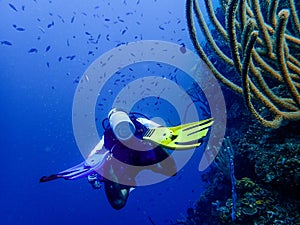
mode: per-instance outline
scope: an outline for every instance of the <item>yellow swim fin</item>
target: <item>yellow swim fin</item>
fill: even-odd
[[[143,140],[146,140],[159,145],[166,148],[174,150],[180,150],[189,149],[197,147],[201,144],[201,139],[206,136],[209,128],[213,124],[213,120],[214,119],[210,118],[205,120],[194,122],[173,127],[159,127],[147,130],[143,136]]]

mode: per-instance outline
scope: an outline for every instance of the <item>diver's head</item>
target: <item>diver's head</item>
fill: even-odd
[[[128,115],[125,111],[115,108],[114,108],[109,112],[108,117],[108,119],[111,127],[116,137],[121,141],[126,141],[132,138],[134,134],[136,129],[133,123],[130,119]]]

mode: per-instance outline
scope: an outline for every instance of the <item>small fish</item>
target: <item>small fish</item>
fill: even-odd
[[[54,21],[51,22],[51,23],[47,25],[47,28],[52,28],[50,27],[54,26]]]
[[[110,41],[110,35],[108,33],[106,36],[106,40],[109,41]]]
[[[125,34],[127,30],[125,29],[124,29],[121,34],[124,35]]]
[[[67,46],[70,46],[69,40],[67,40]]]
[[[86,32],[85,33],[85,34],[90,36],[91,34],[92,33]]]
[[[48,52],[50,50],[51,46],[49,45],[48,45],[45,50],[45,52]]]
[[[32,48],[28,50],[28,53],[37,53],[39,51],[35,48]]]
[[[89,51],[88,54],[89,55],[93,54],[93,51]]]
[[[62,16],[61,15],[57,15],[60,19],[62,22],[62,23],[66,23],[65,22]]]
[[[62,61],[62,57],[60,56],[58,59],[59,63],[60,62]]]
[[[50,67],[50,63],[48,61],[46,64],[48,68]]]
[[[164,30],[166,29],[161,25],[160,24],[159,29]]]
[[[2,46],[3,45],[6,45],[11,46],[13,44],[11,42],[7,41],[1,41]]]
[[[25,31],[25,28],[19,27],[18,27],[15,29],[18,31],[23,31],[21,32]]]
[[[39,26],[38,28],[42,33],[46,33],[45,32],[43,28]]]
[[[101,34],[98,34],[97,39],[95,43],[97,44],[101,36]]]
[[[184,43],[182,43],[180,48],[180,52],[183,54],[187,53],[186,52],[186,48]]]
[[[25,5],[22,6],[22,11],[25,11]]]
[[[121,42],[119,43],[114,47],[118,47],[124,44],[127,44],[125,42]]]
[[[66,57],[67,59],[72,60],[77,56],[73,55],[72,56],[68,56]]]
[[[119,17],[121,16],[119,16],[117,17],[119,22],[126,22],[124,20]]]
[[[25,28],[19,27],[15,24],[11,25],[18,31],[25,31]]]
[[[75,19],[75,17],[74,15],[71,19],[71,23],[73,23]]]
[[[8,4],[10,7],[10,8],[17,12],[18,11],[14,5],[10,3]]]

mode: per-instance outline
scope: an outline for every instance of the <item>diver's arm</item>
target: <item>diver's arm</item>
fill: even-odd
[[[144,125],[145,127],[149,129],[154,128],[162,126],[161,125],[155,122],[145,118],[139,117],[141,118],[137,118],[137,121]]]
[[[127,201],[127,199],[129,195],[129,187],[127,188],[119,184],[119,180],[117,176],[116,177],[112,164],[109,168],[109,171],[107,171],[110,175],[110,180],[106,180],[104,183],[105,188],[105,192],[108,200],[110,204],[114,209],[118,210],[124,207]]]

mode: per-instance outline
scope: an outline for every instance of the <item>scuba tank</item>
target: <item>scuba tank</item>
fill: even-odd
[[[133,137],[136,130],[136,129],[128,114],[126,112],[113,108],[109,113],[108,118],[111,129],[112,127],[113,132],[118,140],[122,141],[126,141]]]

